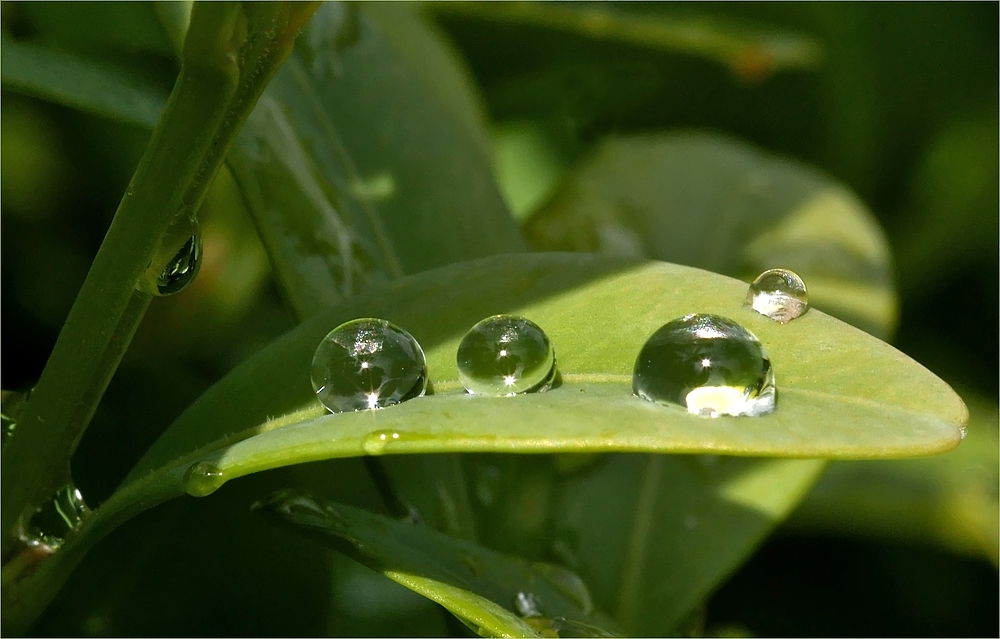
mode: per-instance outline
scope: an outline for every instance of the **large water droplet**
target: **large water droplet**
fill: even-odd
[[[797,318],[806,312],[809,306],[807,290],[804,282],[798,275],[791,271],[783,269],[770,269],[759,275],[748,288],[745,304],[764,316],[781,323],[786,323]]]
[[[549,388],[554,380],[556,371],[555,352],[547,336],[537,325],[525,318],[511,315],[498,315],[482,320],[470,329],[463,339],[458,349],[457,360],[459,380],[469,393],[490,396],[509,396],[522,393],[543,391]]]
[[[643,346],[636,361],[633,374],[633,392],[641,398],[658,403],[680,405],[692,413],[712,417],[721,415],[756,416],[772,412],[775,404],[774,376],[769,359],[757,338],[742,326],[730,319],[716,315],[694,314],[671,321],[655,332]]]
[[[517,592],[514,598],[514,606],[517,613],[522,617],[537,617],[541,616],[541,608],[542,604],[540,598],[532,592]]]
[[[346,322],[329,333],[318,346],[312,362],[311,381],[319,399],[332,413],[382,408],[423,395],[426,389],[427,375],[425,356],[419,344],[408,332],[384,320],[365,318]]]
[[[224,484],[225,478],[223,473],[216,463],[209,461],[200,461],[191,465],[185,473],[183,481],[185,491],[190,495],[196,497],[203,497],[211,494]]]
[[[67,535],[76,530],[84,519],[90,512],[80,492],[73,484],[69,483],[58,490],[49,501],[38,508],[21,534],[21,541],[31,547],[49,552],[53,552],[61,546]]]

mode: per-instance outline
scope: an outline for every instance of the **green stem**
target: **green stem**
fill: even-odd
[[[180,75],[41,376],[19,420],[17,431],[2,452],[2,524],[4,556],[13,548],[20,525],[69,478],[69,461],[130,341],[151,297],[136,288],[170,224],[186,217],[193,219],[235,136],[270,78],[290,51],[295,35],[317,6],[312,3],[197,3],[193,9]]]

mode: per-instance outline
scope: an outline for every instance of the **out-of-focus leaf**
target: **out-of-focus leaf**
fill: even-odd
[[[912,214],[906,217],[905,228],[900,229],[898,258],[900,283],[907,294],[918,297],[921,291],[934,292],[943,280],[960,269],[978,261],[995,262],[997,253],[998,217],[998,175],[994,169],[998,161],[998,124],[995,116],[969,120],[961,120],[946,127],[928,145],[917,171],[911,197]]]
[[[649,257],[688,265],[751,280],[765,269],[780,267],[796,271],[808,285],[811,304],[883,338],[893,333],[898,308],[892,282],[889,251],[883,233],[869,211],[848,189],[805,165],[767,154],[740,142],[719,135],[702,133],[676,133],[609,139],[563,184],[551,201],[527,221],[525,232],[531,246],[539,250],[566,250]]]
[[[518,558],[506,556],[475,544],[454,539],[423,526],[389,519],[357,509],[293,492],[285,492],[273,496],[257,506],[298,530],[340,550],[402,584],[434,600],[475,627],[485,636],[539,636],[521,617],[557,617],[598,627],[610,627],[614,622],[595,609],[585,584],[572,572],[554,565],[530,563]]]
[[[838,461],[831,464],[828,471],[788,522],[793,529],[820,530],[937,543],[957,552],[982,556],[997,566],[1000,513],[998,494],[998,415],[996,401],[966,393],[962,395],[970,410],[967,436],[959,448],[945,455],[928,459],[881,461]]]
[[[58,50],[43,45],[14,41],[4,36],[2,43],[2,79],[4,86],[20,92],[130,124],[151,128],[155,125],[166,101],[166,93],[131,76],[123,70],[87,58],[79,54]]]
[[[508,22],[568,31],[599,40],[608,40],[627,43],[714,60],[726,65],[743,78],[759,81],[777,70],[789,68],[812,68],[821,60],[820,48],[816,42],[802,35],[726,23],[718,18],[696,17],[681,18],[658,15],[630,15],[612,6],[591,4],[578,5],[536,2],[498,3],[454,2],[432,4],[436,11],[502,22]]]
[[[276,77],[248,121],[229,158],[287,297],[302,318],[333,302],[344,299],[387,279],[458,261],[523,249],[523,242],[495,184],[483,144],[470,136],[468,122],[457,119],[441,99],[391,46],[377,26],[358,5],[333,3],[323,5],[300,37],[293,54]]]
[[[173,51],[170,38],[157,18],[153,3],[120,3],[102,2],[65,4],[52,2],[35,2],[18,5],[19,19],[29,23],[39,39],[78,50],[99,51],[115,50],[132,53],[138,52],[171,55]]]
[[[671,636],[686,617],[756,546],[801,499],[824,467],[824,460],[760,460],[710,456],[613,455],[590,472],[560,483],[554,498],[555,515],[551,524],[555,554],[565,557],[592,588],[596,605],[610,611],[635,636]]]
[[[419,10],[422,5],[410,2],[380,3],[365,3],[363,10],[373,19],[388,42],[436,95],[441,105],[451,111],[453,116],[465,127],[467,133],[479,146],[482,153],[489,154],[491,148],[487,134],[487,118],[484,105],[463,58],[451,45],[439,28]]]

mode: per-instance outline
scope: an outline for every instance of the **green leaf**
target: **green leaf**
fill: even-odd
[[[831,464],[828,471],[788,523],[793,529],[835,531],[856,535],[936,543],[955,552],[983,557],[997,566],[1000,512],[997,495],[998,471],[998,416],[996,400],[962,392],[970,411],[967,435],[960,447],[946,454],[927,459],[880,461],[839,461]]]
[[[570,250],[655,258],[723,273],[749,281],[765,269],[780,267],[794,270],[807,282],[811,304],[882,338],[892,334],[898,312],[887,242],[874,217],[849,190],[815,170],[723,136],[705,133],[672,133],[607,140],[584,162],[551,199],[524,227],[530,245],[537,250]]]
[[[440,98],[392,47],[365,11],[352,3],[323,5],[297,42],[296,49],[251,116],[229,159],[286,295],[300,318],[384,281],[437,266],[497,253],[523,250],[523,242],[497,188],[482,143],[469,134],[468,122],[457,119]]]
[[[129,124],[152,128],[158,120],[167,96],[156,87],[147,84],[108,64],[89,59],[79,54],[58,50],[42,45],[14,41],[4,36],[2,40],[3,65],[0,69],[4,86],[10,89]]]
[[[297,492],[282,492],[257,505],[299,531],[315,537],[404,585],[437,602],[487,636],[539,636],[528,623],[516,615],[519,598],[522,614],[533,606],[533,612],[543,617],[555,617],[594,626],[612,627],[613,622],[593,607],[587,587],[572,571],[549,564],[532,564],[522,559],[503,555],[472,543],[458,540],[419,525],[390,519],[347,506],[320,500]]]
[[[561,483],[553,499],[555,515],[551,524],[557,552],[591,585],[597,606],[611,610],[633,636],[669,636],[677,631],[685,616],[709,594],[797,504],[824,468],[824,460],[748,459],[715,456],[613,455],[594,470]]]
[[[676,265],[584,255],[539,254],[486,258],[409,277],[321,312],[231,372],[187,410],[148,452],[119,489],[35,575],[64,570],[93,542],[136,513],[184,492],[184,472],[197,460],[216,462],[224,480],[270,468],[314,460],[370,454],[461,452],[594,452],[601,451],[694,452],[757,455],[874,458],[930,454],[956,447],[966,414],[964,405],[949,387],[918,364],[873,337],[814,310],[784,326],[742,307],[746,285],[723,276]],[[735,318],[760,338],[775,368],[778,391],[777,411],[764,417],[708,419],[642,401],[631,394],[630,375],[635,355],[649,334],[668,320],[693,312],[710,312]],[[315,346],[331,328],[350,318],[380,316],[408,329],[424,347],[435,394],[380,411],[328,415],[316,401],[309,382],[309,366]],[[538,323],[554,341],[563,383],[547,392],[502,399],[467,396],[458,387],[455,352],[464,332],[479,319],[498,312],[521,313]]]

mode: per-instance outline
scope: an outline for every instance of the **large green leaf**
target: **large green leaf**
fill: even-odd
[[[299,38],[294,53],[276,77],[251,116],[229,159],[291,305],[301,317],[388,279],[453,262],[523,249],[523,242],[497,188],[483,144],[470,134],[471,125],[441,104],[441,90],[430,87],[392,47],[365,11],[352,4],[329,3],[321,8]]]
[[[10,599],[15,608],[33,586],[67,573],[88,546],[133,514],[184,492],[184,473],[193,462],[213,460],[226,480],[255,471],[324,458],[411,452],[501,451],[505,452],[594,451],[728,452],[745,455],[893,457],[939,452],[957,446],[966,408],[947,385],[891,347],[816,310],[784,326],[742,307],[746,285],[726,277],[675,265],[592,256],[539,254],[488,258],[412,276],[323,311],[233,371],[182,415],[140,462],[116,494],[103,504],[56,556],[44,563]],[[779,406],[772,416],[710,420],[632,397],[629,376],[635,354],[648,335],[665,321],[692,312],[712,312],[736,318],[761,339],[775,365]],[[329,329],[343,321],[361,316],[381,316],[406,328],[424,345],[435,394],[380,411],[324,415],[313,394],[307,376],[313,349]],[[556,348],[564,383],[547,393],[492,399],[459,393],[455,360],[456,345],[469,326],[482,317],[504,311],[528,315],[548,332]]]
[[[782,267],[796,271],[808,285],[812,304],[883,338],[894,329],[897,309],[887,242],[874,217],[849,190],[810,167],[760,151],[744,143],[716,134],[687,132],[609,139],[563,184],[552,200],[529,220],[524,230],[532,247],[541,250],[568,250],[648,257],[693,266],[750,280],[765,269]]]
[[[156,124],[168,93],[107,63],[95,61],[78,54],[59,50],[38,44],[19,42],[3,37],[2,42],[2,79],[5,87],[102,116],[151,129]]]
[[[614,628],[614,621],[594,609],[589,592],[578,576],[563,568],[547,564],[532,564],[519,558],[506,556],[475,544],[454,539],[423,526],[389,519],[374,514],[292,491],[276,494],[257,506],[306,533],[374,568],[394,580],[436,601],[487,636],[538,636],[533,628],[543,619],[520,619],[515,613],[558,618],[597,627]]]

